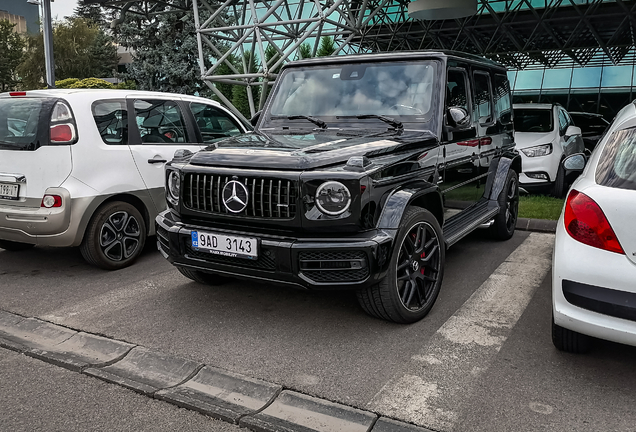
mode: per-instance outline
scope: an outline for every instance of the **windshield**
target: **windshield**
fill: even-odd
[[[366,63],[339,65],[317,66],[289,69],[283,73],[265,120],[284,120],[288,125],[290,116],[308,116],[322,120],[330,127],[337,123],[341,126],[350,119],[365,115],[386,116],[404,123],[422,123],[430,119],[435,100],[437,100],[435,61],[420,61],[416,62]],[[300,127],[316,127],[306,119],[294,119],[294,125]],[[376,118],[364,120],[365,124],[371,123],[376,127],[388,126]],[[279,126],[275,122],[272,126]]]
[[[522,109],[516,108],[514,111],[514,126],[515,132],[551,132],[553,129],[553,124],[552,109]]]
[[[27,149],[33,149],[37,146],[39,118],[42,107],[42,100],[29,98],[0,98],[0,148],[20,150]]]

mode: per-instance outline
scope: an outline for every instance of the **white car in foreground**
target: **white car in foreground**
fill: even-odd
[[[584,352],[589,349],[592,337],[636,346],[636,226],[634,222],[636,215],[636,106],[632,103],[621,110],[606,134],[594,151],[582,175],[574,182],[568,195],[564,210],[558,222],[553,259],[553,277],[552,284],[553,312],[552,337],[554,345],[561,350],[571,352]],[[583,163],[583,158],[575,154],[565,165]]]
[[[557,197],[563,197],[568,189],[563,162],[567,156],[578,153],[583,153],[585,148],[580,127],[575,126],[567,111],[558,104],[517,104],[513,105],[514,115],[515,142],[522,158],[522,172],[519,177],[520,186],[528,191],[545,191],[551,193]]]
[[[176,150],[185,149],[195,152],[220,139],[244,133],[249,128],[216,102],[202,98],[178,94],[139,91],[70,89],[1,93],[0,98],[0,248],[11,251],[25,249],[35,245],[54,246],[79,246],[86,261],[106,269],[118,269],[130,264],[139,256],[148,235],[154,235],[156,215],[166,208],[164,182],[164,163],[172,158]]]

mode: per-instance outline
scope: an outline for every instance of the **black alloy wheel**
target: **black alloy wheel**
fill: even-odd
[[[111,270],[123,268],[133,263],[143,250],[146,238],[146,224],[139,211],[131,204],[124,202],[111,202],[106,204],[95,213],[88,226],[80,249],[86,261],[101,268]]]
[[[122,261],[131,257],[138,248],[141,235],[141,231],[139,221],[132,215],[125,211],[120,211],[110,215],[106,221],[102,224],[100,231],[100,246],[103,254],[113,261]]]
[[[518,175],[514,170],[510,169],[508,173],[504,187],[498,199],[500,210],[495,218],[490,230],[492,237],[499,240],[506,240],[513,237],[518,217],[519,197],[519,190]]]
[[[434,305],[440,290],[443,278],[445,257],[445,247],[440,226],[436,218],[428,210],[417,207],[409,207],[404,214],[396,237],[387,275],[384,279],[377,284],[357,292],[358,301],[366,313],[378,318],[399,323],[414,323],[425,317]]]
[[[425,308],[431,300],[440,270],[440,244],[433,227],[428,222],[419,222],[413,226],[403,240],[398,258],[396,272],[396,284],[402,305],[408,310],[416,312]]]

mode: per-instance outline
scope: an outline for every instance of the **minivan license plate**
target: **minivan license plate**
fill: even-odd
[[[19,185],[12,184],[0,183],[0,198],[3,199],[17,200],[19,196]]]
[[[251,259],[256,259],[258,256],[258,240],[255,238],[240,237],[208,232],[192,231],[191,236],[192,247],[198,250],[206,251],[214,254],[232,257]]]

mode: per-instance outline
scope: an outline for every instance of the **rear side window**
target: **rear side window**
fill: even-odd
[[[514,128],[516,132],[549,132],[553,130],[553,120],[552,111],[548,109],[514,109]]]
[[[467,76],[465,71],[460,69],[448,69],[447,97],[447,107],[460,107],[469,112],[467,82]]]
[[[92,112],[97,128],[104,143],[111,145],[128,145],[128,118],[125,100],[101,100],[92,103]]]
[[[40,115],[43,110],[43,103],[47,100],[32,98],[0,98],[0,148],[5,149],[26,150],[24,149],[34,150],[38,144],[38,131],[40,123]]]
[[[492,101],[490,87],[490,79],[488,74],[480,72],[476,72],[474,75],[475,89],[475,113],[480,124],[489,123],[493,121],[492,112]]]
[[[504,124],[509,124],[512,120],[512,115],[511,96],[507,77],[503,75],[495,75],[495,80],[494,99],[497,117],[500,122]]]
[[[165,100],[136,100],[134,104],[136,119],[140,134],[142,143],[146,143],[159,144],[163,143],[167,144],[191,142],[187,139],[185,124],[180,108],[176,102]]]
[[[201,134],[204,143],[211,143],[219,140],[225,138],[241,134],[242,132],[238,124],[229,116],[221,110],[211,105],[194,102],[190,104],[191,111],[194,117],[197,126]]]
[[[608,141],[600,157],[596,175],[596,182],[601,185],[615,188],[636,190],[636,128],[632,128],[614,132],[608,139]]]

